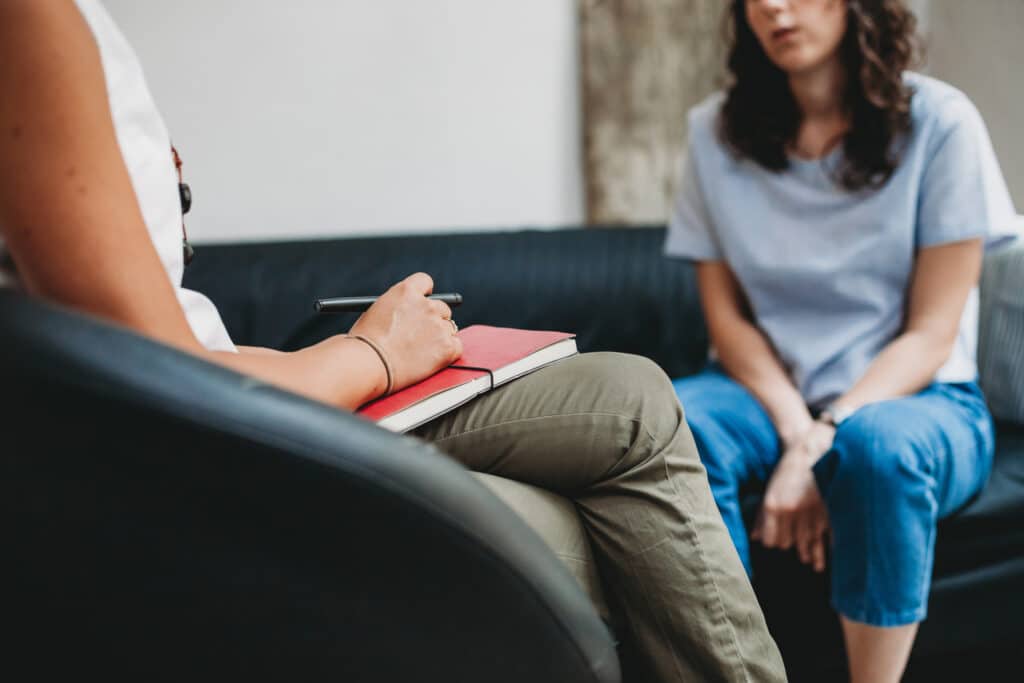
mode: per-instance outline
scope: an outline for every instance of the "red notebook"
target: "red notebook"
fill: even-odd
[[[567,333],[525,330],[474,325],[458,332],[463,344],[463,354],[455,364],[416,384],[359,408],[358,414],[391,431],[402,432],[408,431],[467,402],[481,394],[540,368],[577,353],[575,336]]]

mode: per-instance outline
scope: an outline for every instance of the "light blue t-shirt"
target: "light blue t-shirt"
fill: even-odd
[[[841,159],[841,146],[821,161],[792,159],[790,168],[777,174],[733,155],[717,136],[717,119],[724,96],[716,93],[689,113],[690,142],[681,186],[673,206],[665,248],[667,255],[701,261],[725,261],[734,272],[750,302],[757,325],[768,337],[806,402],[818,407],[846,392],[859,380],[878,353],[902,331],[915,254],[921,248],[981,237],[989,248],[1010,242],[1018,230],[1016,213],[980,114],[964,94],[944,82],[909,72],[905,79],[912,88],[912,128],[903,142],[901,162],[886,186],[878,190],[851,193],[837,186],[827,169]],[[968,299],[952,354],[935,376],[937,382],[975,381],[979,296],[976,288]]]

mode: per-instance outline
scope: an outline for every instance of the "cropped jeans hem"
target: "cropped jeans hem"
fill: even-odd
[[[904,626],[924,621],[927,614],[927,605],[900,611],[892,611],[869,607],[852,600],[833,599],[831,603],[833,608],[842,616],[852,621],[870,626],[887,628]]]

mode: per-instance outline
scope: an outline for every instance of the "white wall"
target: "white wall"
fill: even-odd
[[[980,110],[989,129],[999,160],[1019,213],[1024,213],[1024,61],[1024,0],[930,0],[928,6],[929,72],[952,83],[964,91]]]
[[[104,0],[141,56],[155,95],[183,155],[197,201],[187,223],[196,242],[529,226],[556,227],[584,221],[575,0]],[[1024,78],[1018,76],[1024,57],[1024,0],[911,0],[931,38],[929,72],[964,89],[984,114],[1019,211],[1024,211]]]
[[[104,0],[107,7],[135,47],[185,163],[186,179],[194,189],[195,205],[187,223],[196,242],[473,228],[577,225],[583,218],[575,0]]]

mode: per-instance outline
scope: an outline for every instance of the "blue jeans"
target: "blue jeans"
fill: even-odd
[[[933,384],[914,396],[872,404],[859,410],[839,427],[832,448],[813,466],[813,473],[828,510],[834,543],[832,550],[832,606],[850,620],[876,626],[899,626],[924,620],[932,571],[937,521],[961,508],[982,488],[990,473],[994,447],[994,428],[981,391],[975,383]],[[741,516],[739,488],[752,481],[767,482],[781,455],[779,438],[770,418],[752,394],[713,365],[700,374],[673,382],[706,469],[714,497],[747,571],[751,570],[748,536]]]

